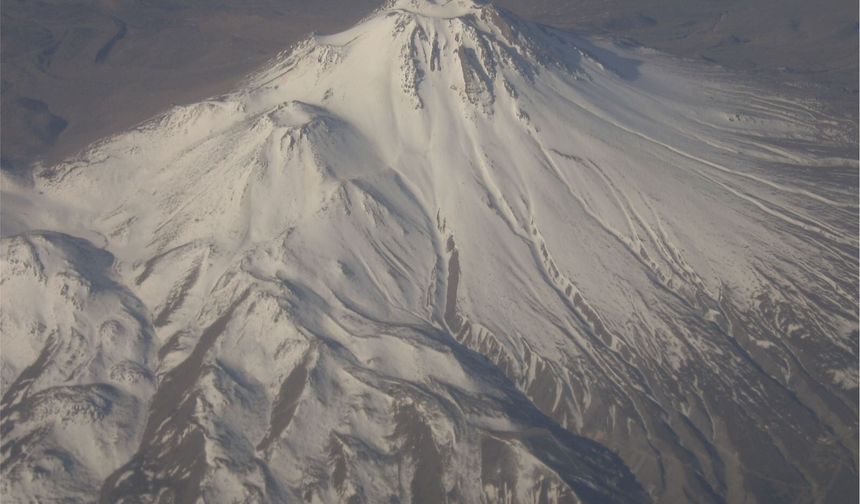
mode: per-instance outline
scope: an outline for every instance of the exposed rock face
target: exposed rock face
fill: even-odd
[[[39,171],[32,192],[5,184],[7,230],[23,232],[3,238],[3,492],[16,498],[55,497],[104,502],[390,502],[836,502],[857,495],[857,169],[850,131],[807,104],[757,94],[755,90],[643,50],[578,39],[518,20],[486,4],[414,1],[395,1],[348,32],[309,40],[248,80],[234,94],[172,111],[94,146],[81,157]]]

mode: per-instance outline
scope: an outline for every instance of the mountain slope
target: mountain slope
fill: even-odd
[[[857,492],[857,182],[853,126],[822,115],[813,105],[767,94],[735,82],[718,70],[695,68],[644,49],[584,40],[518,20],[488,4],[396,1],[345,33],[308,40],[248,80],[233,94],[172,111],[93,146],[78,158],[39,171],[33,189],[4,184],[4,246],[72,235],[83,250],[105,248],[115,259],[100,272],[117,285],[110,308],[78,307],[82,314],[104,319],[131,295],[140,331],[153,341],[132,358],[113,354],[92,364],[97,371],[127,359],[153,377],[150,387],[121,392],[149,405],[146,423],[124,431],[135,443],[96,467],[83,454],[47,471],[53,482],[74,470],[89,471],[102,501],[313,501],[612,502],[838,502]],[[32,402],[63,368],[61,355],[40,360],[35,344],[28,354],[3,355],[4,398]],[[4,399],[4,420],[16,434],[2,448],[10,495],[35,493],[38,470],[8,455],[17,446],[47,451],[48,442],[25,434],[44,428],[39,421],[17,418]],[[44,319],[38,338],[69,323],[37,302],[3,305],[17,342],[27,324]],[[81,333],[91,359],[102,342],[94,323]],[[75,385],[115,384],[109,375],[68,377]],[[112,429],[124,421],[106,414],[94,429]],[[45,490],[94,497],[93,483],[85,488]],[[13,384],[44,375],[23,393]],[[63,256],[48,248],[35,255]]]

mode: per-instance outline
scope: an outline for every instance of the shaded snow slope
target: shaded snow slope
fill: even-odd
[[[3,430],[4,479],[8,495],[100,496],[102,501],[252,501],[579,502],[837,502],[857,492],[857,168],[851,127],[825,116],[815,108],[738,84],[716,70],[693,68],[643,49],[580,39],[517,20],[487,4],[400,0],[342,34],[308,39],[225,97],[174,109],[134,130],[103,140],[77,158],[40,170],[31,189],[4,182],[4,270]],[[71,418],[28,414],[53,386],[64,408],[103,408],[80,435],[119,435],[117,447],[87,449]],[[69,463],[38,464],[39,453],[64,453]],[[91,286],[69,301],[68,277]],[[128,365],[135,381],[110,370]],[[74,373],[69,354],[88,370]]]

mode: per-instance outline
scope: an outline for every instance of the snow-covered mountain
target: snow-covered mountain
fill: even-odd
[[[230,95],[169,111],[135,129],[104,140],[70,161],[37,170],[30,185],[4,177],[2,259],[2,494],[10,502],[545,502],[851,502],[857,497],[858,232],[856,126],[825,114],[814,104],[765,93],[723,72],[611,41],[587,40],[519,20],[489,5],[465,1],[398,0],[342,34],[313,37],[284,54]]]

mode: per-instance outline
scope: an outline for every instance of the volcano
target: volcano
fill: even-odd
[[[488,3],[464,1],[396,0],[341,34],[313,37],[283,53],[228,95],[169,110],[138,127],[102,140],[63,164],[36,167],[27,184],[4,173],[2,260],[2,491],[8,500],[90,502],[585,502],[856,502],[858,418],[858,233],[856,127],[810,101],[765,90],[726,71],[613,40],[584,38],[518,19]]]

